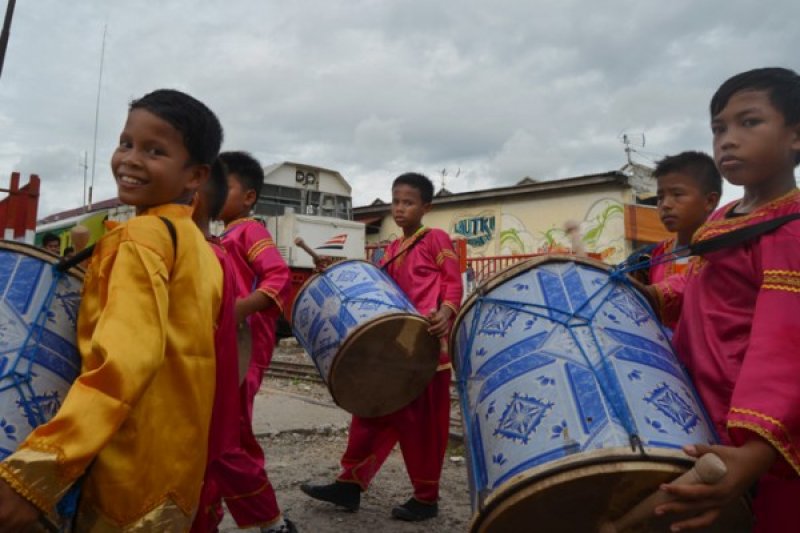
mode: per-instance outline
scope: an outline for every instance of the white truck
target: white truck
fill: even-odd
[[[336,218],[310,215],[302,215],[288,210],[281,216],[261,217],[273,237],[282,256],[294,273],[313,269],[314,265],[310,255],[294,244],[295,238],[300,237],[321,256],[350,259],[365,259],[365,225],[360,222]]]

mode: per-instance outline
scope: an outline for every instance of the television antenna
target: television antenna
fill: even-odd
[[[440,185],[442,190],[446,189],[445,188],[447,174],[447,170],[448,169],[444,168],[440,170]],[[454,179],[459,177],[461,172],[461,170],[459,166],[456,173],[453,177]]]
[[[646,140],[644,132],[631,134],[627,133],[624,130],[618,137],[625,146],[624,150],[626,154],[627,161],[629,165],[633,164],[631,153],[637,150],[631,147],[633,145],[643,148],[646,144]]]

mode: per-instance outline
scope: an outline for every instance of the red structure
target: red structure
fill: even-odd
[[[34,240],[40,191],[40,179],[36,174],[31,175],[28,183],[20,188],[20,176],[19,172],[12,172],[8,189],[0,188],[0,192],[4,192],[9,195],[0,201],[0,226],[3,230],[2,239],[23,241],[32,244]]]

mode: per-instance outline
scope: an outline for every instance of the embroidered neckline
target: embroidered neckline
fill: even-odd
[[[732,202],[721,208],[720,218],[707,222],[696,231],[694,236],[691,242],[696,242],[749,224],[752,220],[763,218],[779,208],[791,203],[797,202],[800,197],[800,189],[795,188],[782,196],[770,202],[747,214],[739,215],[731,218],[727,218],[728,214],[738,205],[739,200]]]

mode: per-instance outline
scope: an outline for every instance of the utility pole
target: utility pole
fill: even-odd
[[[101,56],[96,103],[96,107],[94,129],[93,153],[91,175],[91,183],[89,187],[88,202],[88,209],[91,210],[92,198],[92,192],[94,184],[96,161],[96,152],[99,114],[102,78],[103,70],[105,45],[107,30],[107,23],[104,28],[101,51]]]
[[[79,163],[79,167],[83,169],[83,174],[82,205],[85,213],[88,209],[87,204],[87,182],[88,160],[88,151],[84,151],[83,157],[83,161]]]
[[[2,74],[3,66],[10,34],[10,29],[15,7],[16,0],[7,0],[7,7],[2,30],[0,33],[0,77]]]

